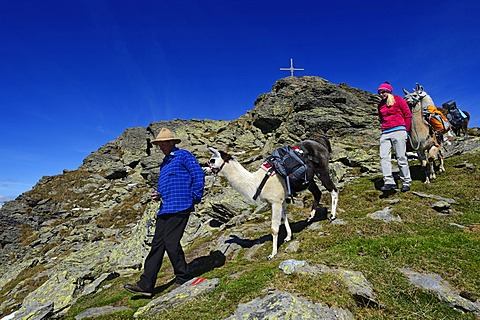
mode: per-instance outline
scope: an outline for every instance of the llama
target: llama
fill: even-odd
[[[467,136],[468,126],[469,121],[470,119],[470,115],[467,111],[463,111],[463,112],[466,116],[466,118],[458,125],[452,127],[453,131],[454,132],[456,136],[460,137],[462,132],[464,137]]]
[[[463,132],[463,136],[467,136],[468,126],[469,121],[471,117],[470,118],[470,114],[466,111],[461,111],[465,114],[466,118],[454,124],[453,120],[452,122],[452,130],[455,135],[459,137],[460,137]],[[449,111],[447,109],[446,111],[446,115],[449,120],[453,118]]]
[[[427,185],[432,180],[436,179],[435,168],[435,159],[439,158],[439,172],[445,172],[443,157],[440,144],[437,139],[434,133],[432,133],[430,127],[425,122],[423,115],[423,109],[430,105],[434,106],[434,103],[431,97],[424,91],[423,87],[417,83],[414,91],[410,93],[404,88],[405,99],[412,111],[412,124],[409,137],[412,147],[417,153],[425,172],[426,177],[425,182]]]
[[[231,155],[208,146],[208,150],[212,153],[209,163],[210,171],[224,176],[235,190],[245,197],[251,204],[258,205],[262,202],[268,202],[271,206],[272,215],[271,227],[273,246],[272,251],[267,259],[273,259],[277,253],[278,239],[279,228],[283,219],[287,234],[285,241],[290,241],[292,236],[291,229],[288,220],[286,210],[287,188],[284,179],[278,174],[269,177],[262,189],[257,200],[252,199],[265,176],[266,172],[261,168],[254,172],[250,172],[246,169],[235,159]],[[325,137],[321,137],[318,141],[310,140],[304,140],[296,145],[304,154],[304,159],[308,167],[307,173],[309,181],[308,185],[301,188],[296,183],[291,184],[292,191],[300,191],[307,188],[312,192],[314,199],[311,212],[307,221],[311,221],[314,217],[321,197],[321,192],[314,180],[314,174],[320,179],[324,187],[330,192],[331,198],[331,209],[330,220],[334,220],[336,216],[336,211],[338,200],[338,190],[330,178],[328,168],[331,150],[330,142]]]

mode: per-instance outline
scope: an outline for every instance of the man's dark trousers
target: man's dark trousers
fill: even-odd
[[[155,233],[150,251],[145,261],[144,268],[144,272],[141,276],[138,285],[146,291],[153,292],[159,271],[161,267],[163,258],[166,251],[172,264],[176,276],[175,283],[182,284],[192,278],[188,272],[188,268],[183,250],[180,243],[182,237],[188,221],[191,210],[185,211],[173,214],[163,214],[156,217],[156,224]]]

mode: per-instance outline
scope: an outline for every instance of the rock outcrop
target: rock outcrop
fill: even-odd
[[[239,306],[234,315],[231,316],[224,320],[263,319],[283,319],[287,320],[302,319],[349,320],[353,320],[354,318],[351,312],[337,307],[331,307],[322,305],[309,300],[305,298],[296,296],[289,293],[277,291],[269,292],[264,298],[258,298]]]

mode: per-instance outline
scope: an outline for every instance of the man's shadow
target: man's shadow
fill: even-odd
[[[189,273],[194,277],[198,277],[206,272],[211,271],[224,265],[226,261],[226,257],[219,249],[214,251],[210,251],[210,255],[196,258],[189,263],[188,264]]]

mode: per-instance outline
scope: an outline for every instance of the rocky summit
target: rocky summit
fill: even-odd
[[[231,153],[249,170],[255,170],[275,148],[322,135],[329,136],[333,150],[330,168],[332,177],[339,188],[360,176],[379,173],[378,149],[379,125],[376,109],[377,95],[343,84],[335,85],[320,77],[285,77],[277,81],[270,92],[260,95],[254,103],[254,107],[244,115],[232,121],[203,120],[199,119],[152,122],[148,127],[128,128],[116,139],[105,144],[85,158],[77,170],[66,170],[60,175],[43,177],[31,190],[4,204],[0,209],[0,294],[0,316],[22,319],[62,318],[78,299],[101,290],[102,284],[114,278],[138,273],[148,252],[153,233],[157,204],[152,202],[149,195],[156,185],[162,153],[150,143],[163,126],[172,129],[182,140],[180,147],[191,151],[203,166],[211,156],[205,146],[211,146]],[[203,262],[191,265],[198,277],[207,269],[236,259],[241,253],[243,260],[254,254],[252,246],[242,246],[227,240],[232,234],[242,238],[248,231],[243,228],[243,222],[254,219],[263,209],[253,208],[222,179],[213,184],[213,178],[206,176],[208,196],[196,209],[190,220],[182,242],[187,253],[192,243],[208,239],[208,244],[195,251],[196,257],[201,256]],[[316,314],[331,314],[331,318],[354,318],[350,311],[310,304],[310,300],[274,290],[264,299],[252,300],[262,306],[277,301],[295,301]],[[447,150],[447,156],[466,152],[479,153],[479,137],[470,137],[457,142]],[[362,301],[376,301],[368,289],[366,296],[362,296]],[[241,305],[239,311],[230,319],[240,318],[246,305]],[[269,225],[259,224],[256,228],[263,228],[269,233]],[[288,311],[276,310],[276,315],[283,315]],[[219,232],[226,229],[230,232],[228,236]],[[356,296],[363,289],[352,289]],[[256,310],[251,304],[247,304],[249,310]],[[254,317],[262,317],[257,309]]]

